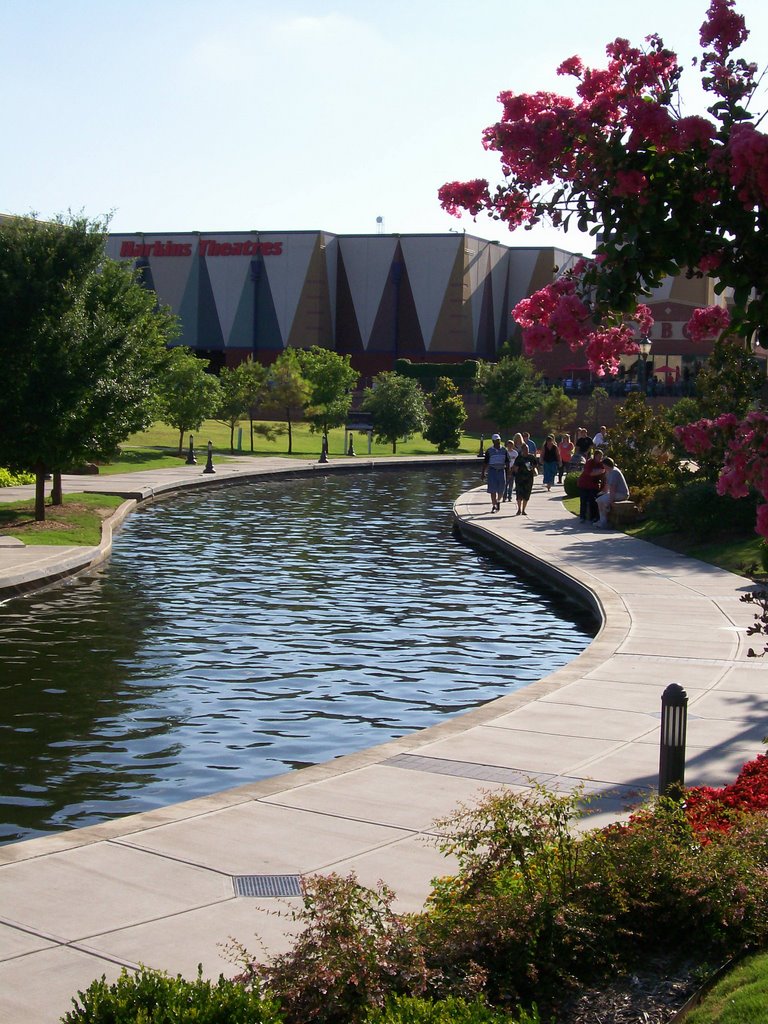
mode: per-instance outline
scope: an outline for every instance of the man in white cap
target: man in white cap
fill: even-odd
[[[484,456],[484,461],[481,476],[481,481],[485,481],[487,473],[487,491],[491,495],[492,505],[492,513],[498,512],[506,484],[507,469],[510,463],[509,454],[506,448],[501,446],[501,436],[496,432],[492,437],[492,446],[486,449]]]

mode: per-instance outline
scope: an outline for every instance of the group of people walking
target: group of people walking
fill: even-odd
[[[499,512],[502,501],[511,501],[513,492],[517,503],[517,515],[526,516],[535,476],[541,470],[544,485],[549,492],[556,482],[561,483],[566,472],[579,472],[578,485],[580,501],[580,521],[593,523],[600,528],[608,527],[608,514],[613,503],[629,499],[629,489],[623,474],[612,458],[605,455],[602,446],[607,443],[606,428],[602,425],[592,438],[583,426],[577,429],[574,441],[566,433],[556,440],[553,434],[548,435],[539,451],[527,432],[519,432],[502,447],[500,434],[492,434],[492,445],[485,450],[481,479],[487,482],[487,490],[491,498],[493,513]]]
[[[492,512],[499,512],[502,501],[511,501],[513,490],[517,504],[517,515],[527,515],[526,508],[532,492],[534,479],[539,467],[536,444],[527,435],[519,432],[502,447],[500,434],[492,434],[492,446],[486,449],[481,476],[481,481],[487,479],[487,489],[492,501]]]

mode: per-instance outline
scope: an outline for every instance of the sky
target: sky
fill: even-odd
[[[562,60],[577,53],[591,66],[605,65],[605,44],[620,35],[639,46],[650,33],[659,33],[687,69],[682,79],[686,114],[702,111],[696,72],[690,68],[709,0],[525,0],[272,0],[155,0],[141,4],[114,0],[0,0],[2,128],[0,170],[0,212],[48,217],[73,211],[96,219],[110,214],[113,232],[260,231],[325,230],[336,234],[466,232],[514,246],[554,245],[579,252],[591,252],[590,238],[547,228],[513,232],[485,217],[455,219],[440,209],[436,190],[446,181],[485,177],[500,180],[498,158],[482,150],[480,133],[499,116],[498,92],[572,91],[572,80],[555,75]],[[736,0],[752,34],[740,53],[763,67],[768,59],[768,7],[763,0]]]

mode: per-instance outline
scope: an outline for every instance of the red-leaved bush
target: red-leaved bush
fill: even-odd
[[[712,832],[730,832],[734,822],[734,812],[768,811],[768,755],[761,754],[751,761],[745,763],[735,781],[718,789],[705,786],[692,788],[687,792],[685,806],[686,816],[700,839],[705,843]]]

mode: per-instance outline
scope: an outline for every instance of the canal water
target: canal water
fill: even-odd
[[[90,824],[206,794],[349,753],[425,727],[517,689],[566,663],[588,645],[597,625],[574,601],[462,544],[452,535],[450,509],[457,495],[478,483],[476,466],[453,466],[291,477],[177,495],[134,512],[116,536],[112,558],[98,570],[33,596],[13,600],[0,607],[0,844]]]

